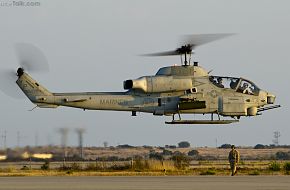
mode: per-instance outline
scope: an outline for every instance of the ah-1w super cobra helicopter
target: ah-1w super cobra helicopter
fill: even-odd
[[[102,110],[125,111],[132,112],[132,116],[136,116],[136,112],[140,112],[153,113],[153,115],[171,115],[173,119],[165,124],[227,124],[239,121],[241,116],[254,116],[259,115],[263,111],[280,107],[280,105],[269,105],[274,103],[275,99],[275,95],[261,89],[251,81],[243,78],[215,76],[209,76],[209,72],[199,66],[197,62],[191,63],[191,56],[195,47],[227,36],[229,34],[202,34],[200,35],[190,35],[186,37],[187,41],[179,48],[173,51],[151,54],[147,55],[157,56],[180,55],[182,61],[181,66],[171,66],[160,68],[156,74],[152,76],[144,76],[137,79],[124,81],[123,85],[126,92],[88,92],[66,93],[52,93],[29,76],[25,71],[23,67],[18,68],[17,73],[18,78],[16,82],[27,97],[40,108],[56,108],[59,106],[65,106],[84,109],[85,110]],[[202,120],[181,120],[181,114],[210,114],[212,119]],[[229,120],[220,119],[220,116],[231,117]],[[218,114],[218,119],[214,119],[213,114]],[[179,116],[177,120],[173,117],[177,114]]]

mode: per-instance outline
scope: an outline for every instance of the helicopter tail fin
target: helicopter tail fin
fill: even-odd
[[[39,102],[39,98],[42,97],[53,97],[53,94],[31,77],[26,73],[24,72],[20,74],[18,74],[19,77],[17,81],[16,82],[17,84],[21,89],[24,93],[31,101],[32,102],[37,104]]]

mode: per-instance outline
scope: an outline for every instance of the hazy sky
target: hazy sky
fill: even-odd
[[[131,117],[131,112],[89,111],[62,107],[55,109],[36,109],[31,112],[27,111],[35,106],[26,98],[21,100],[13,99],[0,92],[0,135],[7,131],[7,143],[9,147],[17,145],[17,131],[20,131],[20,144],[25,145],[35,145],[35,136],[38,136],[38,144],[60,144],[60,136],[57,132],[57,128],[66,127],[70,128],[69,145],[77,145],[76,127],[86,127],[84,144],[90,146],[101,146],[105,140],[111,145],[123,144],[142,145],[156,145],[175,144],[186,139],[194,146],[215,146],[217,141],[218,145],[226,143],[241,145],[271,144],[274,131],[281,131],[280,144],[290,144],[289,112],[289,101],[290,89],[289,85],[290,37],[290,1],[284,0],[190,0],[186,1],[154,0],[150,1],[122,0],[118,1],[108,0],[99,1],[87,0],[78,1],[68,0],[38,0],[40,6],[31,7],[3,5],[12,1],[0,0],[0,69],[9,68],[17,68],[17,59],[12,45],[18,42],[25,42],[34,44],[44,52],[50,66],[50,72],[46,74],[33,74],[32,76],[51,91],[56,92],[99,91],[123,91],[123,81],[145,75],[153,75],[160,67],[179,64],[179,57],[157,57],[151,58],[137,56],[141,54],[176,49],[179,35],[207,33],[237,33],[237,35],[199,47],[195,59],[207,70],[213,69],[212,74],[244,77],[253,81],[261,88],[277,95],[276,103],[282,104],[283,108],[264,112],[262,116],[250,118],[242,118],[238,124],[222,125],[165,125],[164,120],[171,120],[171,117],[160,117],[149,114],[141,113],[136,117]],[[193,115],[185,118],[194,118]],[[4,140],[0,138],[2,145]]]

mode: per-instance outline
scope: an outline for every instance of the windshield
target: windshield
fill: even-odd
[[[209,79],[212,83],[213,84],[218,87],[221,88],[231,89],[241,93],[252,95],[258,95],[260,89],[252,82],[248,80],[240,78],[230,77],[212,76],[210,76]]]
[[[239,78],[229,77],[214,76],[210,76],[209,78],[212,83],[216,86],[220,88],[226,88],[235,90],[238,84],[239,84],[239,80],[240,80]]]
[[[252,82],[245,79],[241,79],[241,83],[240,81],[239,85],[237,89],[237,93],[238,92],[251,95],[258,95],[259,91],[259,88]]]

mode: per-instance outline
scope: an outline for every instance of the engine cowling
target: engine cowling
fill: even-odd
[[[171,76],[144,76],[146,77],[141,77],[137,79],[133,80],[128,80],[124,81],[124,89],[138,89],[148,93],[166,92],[179,91],[187,90],[192,88],[192,79],[190,78],[175,78]]]

